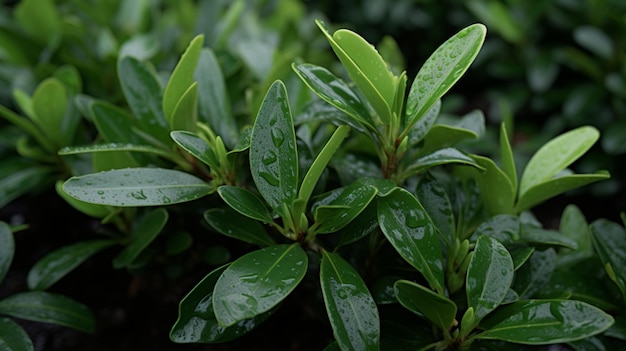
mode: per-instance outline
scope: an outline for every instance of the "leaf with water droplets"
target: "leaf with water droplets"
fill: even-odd
[[[495,239],[489,236],[484,235],[479,237],[468,267],[466,281],[466,291],[468,306],[474,308],[474,323],[478,323],[484,317],[500,305],[506,296],[513,280],[514,274],[514,267],[512,259],[507,249],[499,242]]]
[[[4,222],[0,221],[0,282],[1,284],[5,276],[8,271],[11,264],[14,256],[15,244],[14,240],[13,235],[9,226]]]
[[[226,207],[221,208],[215,208],[207,210],[204,214],[204,219],[217,231],[224,235],[256,245],[263,247],[275,244],[275,242],[258,220],[254,220]]]
[[[227,185],[218,187],[218,193],[226,203],[238,212],[250,218],[267,223],[273,222],[273,219],[269,211],[264,203],[257,195],[246,189],[234,186],[225,186]]]
[[[308,268],[308,257],[298,243],[290,245],[275,245],[246,254],[235,261],[222,273],[215,286],[213,297],[213,308],[217,319],[220,325],[226,327],[232,326],[244,320],[250,319],[267,312],[275,307],[294,290],[303,278]]]
[[[434,177],[427,173],[423,176],[418,178],[415,188],[415,194],[427,212],[433,223],[441,234],[447,246],[450,248],[455,238],[455,227],[454,212],[449,198],[443,185]]]
[[[213,170],[219,170],[219,162],[214,151],[208,143],[198,135],[192,132],[186,131],[172,131],[170,134],[171,138],[183,149],[207,165]]]
[[[378,310],[373,298],[363,280],[355,269],[339,255],[331,252],[323,251],[320,269],[320,281],[324,300],[335,338],[342,350],[380,350],[380,324]]]
[[[167,205],[190,201],[204,196],[214,191],[211,185],[190,174],[175,170],[155,168],[129,168],[113,170],[73,177],[66,181],[63,186],[63,190],[69,195],[82,201],[105,205],[129,207]]]
[[[474,60],[481,48],[486,34],[486,27],[481,24],[473,24],[463,29],[445,42],[430,56],[419,71],[410,89],[406,107],[406,128],[410,128],[419,119],[458,81]]]
[[[269,89],[259,110],[252,132],[249,156],[251,172],[258,191],[272,208],[282,214],[284,205],[290,205],[296,198],[298,187],[298,158],[296,144],[295,132],[286,89],[282,81],[275,81]]]
[[[397,280],[394,285],[394,289],[397,300],[406,308],[420,316],[425,317],[441,330],[448,330],[452,327],[456,317],[457,307],[455,303],[447,297],[440,295],[421,285],[408,280]]]
[[[349,186],[345,187],[338,196],[333,199],[329,204],[316,207],[314,211],[314,215],[315,223],[311,230],[318,234],[333,233],[341,229],[349,223],[365,209],[376,195],[377,191],[373,187],[357,183],[354,183]]]
[[[113,267],[118,268],[127,267],[133,264],[133,263],[139,256],[156,238],[163,229],[168,220],[169,216],[166,210],[162,208],[158,208],[148,212],[138,219],[134,224],[129,244],[113,259]]]
[[[591,224],[591,236],[594,247],[611,280],[617,285],[621,292],[625,302],[626,300],[626,232],[623,226],[615,222],[604,219],[598,219]]]
[[[483,169],[474,159],[455,148],[448,148],[440,149],[428,154],[421,156],[415,160],[406,168],[406,172],[409,174],[421,173],[433,167],[449,164],[456,164],[472,166],[478,169]]]
[[[7,318],[0,317],[0,350],[5,351],[34,351],[34,347],[29,335],[26,332],[20,325]]]
[[[400,255],[415,268],[424,275],[431,288],[440,293],[444,293],[443,253],[439,237],[433,224],[426,211],[418,200],[409,192],[401,188],[396,188],[389,196],[378,198],[378,214],[379,224],[385,236]]]

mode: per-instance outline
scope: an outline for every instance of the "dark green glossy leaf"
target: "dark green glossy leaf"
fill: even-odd
[[[327,205],[319,206],[315,208],[314,215],[315,223],[311,230],[319,234],[332,233],[341,229],[349,223],[363,211],[369,204],[375,196],[377,191],[372,187],[362,184],[354,183],[349,186],[345,187],[342,192]]]
[[[171,154],[161,149],[152,146],[126,143],[107,143],[105,144],[99,144],[84,146],[65,147],[59,150],[58,155],[68,155],[86,153],[109,152],[129,151],[134,152],[149,153],[167,157]]]
[[[592,174],[581,174],[567,175],[547,180],[541,183],[535,184],[529,188],[521,195],[517,204],[516,205],[516,211],[519,212],[529,209],[536,205],[541,203],[546,200],[569,190],[581,187],[591,183],[603,180],[610,178],[609,172],[604,171],[599,171]]]
[[[231,237],[256,245],[263,247],[273,245],[274,241],[264,228],[262,224],[256,220],[244,216],[228,208],[215,208],[205,211],[204,216],[205,220],[216,230],[222,234]]]
[[[611,279],[619,288],[625,301],[626,301],[626,232],[622,226],[614,222],[604,219],[598,219],[591,224],[591,229],[593,245],[608,274]]]
[[[246,189],[240,187],[230,186],[220,186],[218,189],[218,193],[226,203],[238,212],[250,218],[258,220],[267,223],[273,222],[273,219],[269,211],[264,203],[257,195]]]
[[[469,67],[479,52],[486,35],[486,27],[481,24],[474,24],[463,29],[445,42],[429,57],[419,71],[410,89],[406,108],[407,126],[411,126],[427,112],[460,78]]]
[[[151,69],[145,64],[133,57],[129,56],[123,56],[118,62],[118,74],[121,87],[127,102],[137,121],[140,129],[166,145],[170,143],[169,134],[169,126],[162,109],[163,94],[161,85],[153,69]]]
[[[424,139],[424,138],[435,124],[435,122],[440,113],[441,107],[441,99],[439,99],[433,105],[426,113],[426,114],[414,123],[410,130],[408,136],[410,145],[415,145]]]
[[[568,205],[563,212],[560,223],[559,230],[562,234],[575,242],[577,247],[575,250],[569,249],[563,249],[559,250],[557,260],[557,266],[562,267],[569,266],[594,255],[589,225],[584,215],[578,207],[574,205]]]
[[[484,172],[474,171],[476,181],[481,191],[481,195],[484,205],[491,215],[506,214],[513,212],[514,203],[517,194],[511,182],[506,173],[499,168],[490,158],[473,155],[473,159],[485,170]]]
[[[3,159],[0,163],[0,207],[4,207],[8,203],[22,195],[32,192],[44,184],[49,184],[50,180],[50,176],[53,171],[50,167],[38,166],[21,157]]]
[[[541,251],[535,250],[529,260],[517,271],[514,289],[522,299],[533,297],[550,279],[550,277],[553,273],[555,266],[556,255],[554,249],[546,249],[548,250]]]
[[[217,343],[229,341],[237,338],[248,333],[271,315],[273,311],[268,312],[251,319],[241,321],[230,327],[223,327],[218,323],[213,310],[213,290],[217,281],[220,276],[229,265],[226,265],[214,270],[203,278],[179,303],[179,309],[178,318],[170,332],[170,338],[173,342],[180,343]]]
[[[626,341],[626,317],[622,315],[619,315],[615,317],[615,321],[614,325],[610,327],[605,334],[606,335],[622,341]]]
[[[140,139],[135,134],[132,129],[134,126],[138,126],[137,122],[127,112],[116,106],[103,101],[95,101],[89,104],[89,112],[99,133],[105,141],[115,143],[130,143],[139,144]]]
[[[276,80],[269,89],[264,99],[256,119],[251,139],[250,154],[250,167],[257,189],[270,206],[277,211],[282,212],[284,204],[289,205],[296,199],[298,187],[298,157],[296,147],[295,132],[287,95],[286,88],[282,82]]]
[[[297,244],[290,245],[275,245],[246,254],[235,261],[225,270],[216,283],[213,298],[213,306],[216,317],[220,325],[227,327],[232,326],[244,320],[253,318],[272,309],[291,293],[304,277],[308,266],[308,259],[304,250]]]
[[[421,173],[433,167],[446,164],[457,164],[473,166],[480,169],[482,167],[472,158],[455,148],[443,148],[435,151],[429,154],[420,157],[407,167],[407,172],[414,173]]]
[[[366,177],[358,179],[358,182],[375,188],[377,191],[377,196],[384,197],[388,195],[393,191],[397,189],[397,185],[392,180],[376,177]]]
[[[435,228],[426,211],[415,197],[403,188],[398,188],[387,196],[378,199],[378,216],[379,224],[384,234],[399,254],[409,263],[425,276],[431,288],[442,294],[444,290],[443,257],[441,245]]]
[[[111,240],[91,240],[80,242],[66,246],[49,253],[35,263],[30,270],[27,277],[27,281],[29,289],[34,290],[45,290],[92,256],[102,250],[116,243]]]
[[[532,246],[523,246],[519,247],[511,248],[510,253],[514,264],[514,268],[516,271],[525,264],[532,255],[536,249]]]
[[[153,242],[163,229],[169,217],[168,212],[162,208],[158,208],[147,213],[134,224],[130,242],[113,260],[113,266],[116,268],[129,267],[149,245]]]
[[[515,343],[534,345],[554,344],[587,338],[607,330],[613,323],[613,318],[601,310],[584,302],[569,300],[526,300],[517,302],[499,309],[485,319],[483,325],[485,331],[475,336],[478,339],[489,339],[502,340]]]
[[[399,280],[394,285],[395,294],[399,302],[405,307],[413,312],[425,317],[441,330],[448,330],[452,327],[456,317],[457,307],[453,301],[444,296],[437,294],[431,290],[416,283],[404,280]]]
[[[63,189],[71,196],[86,202],[106,205],[127,207],[166,205],[190,201],[205,196],[213,191],[211,186],[193,175],[174,170],[154,168],[130,168],[102,172],[71,178],[65,182]]]
[[[347,262],[337,254],[325,251],[324,250],[320,267],[320,281],[326,309],[333,331],[336,340],[342,350],[379,350],[380,329],[379,314],[375,303],[364,282],[356,270]]]
[[[518,241],[520,237],[521,225],[518,217],[516,216],[502,214],[504,215],[497,215],[479,225],[474,234],[476,238],[482,235],[487,235],[497,240],[504,245],[509,245]]]
[[[0,318],[0,351],[34,351],[34,347],[32,341],[27,333],[21,326],[7,318]]]
[[[449,198],[444,187],[433,177],[427,174],[418,179],[415,188],[415,194],[427,212],[436,228],[441,232],[442,237],[445,241],[449,248],[455,237],[455,223],[453,209]]]
[[[13,234],[10,228],[7,223],[0,221],[0,282],[1,284],[11,265],[13,257],[14,257],[15,245]]]
[[[34,291],[15,294],[0,300],[0,314],[32,321],[56,324],[92,334],[95,330],[95,320],[90,310],[85,306],[67,297],[61,295],[44,292]]]
[[[377,205],[376,201],[372,201],[358,216],[340,230],[338,231],[339,239],[337,246],[338,247],[353,243],[365,237],[376,229],[378,228],[377,209]]]
[[[358,130],[363,130],[363,128],[374,131],[375,129],[368,110],[357,94],[343,81],[325,68],[310,64],[296,64],[294,63],[292,67],[305,84],[323,100],[340,110],[352,118],[344,121],[351,126]]]
[[[199,58],[203,43],[203,35],[197,35],[192,40],[180,59],[170,77],[163,93],[163,112],[166,119],[173,128],[173,118],[177,106],[192,84],[194,75]]]
[[[198,135],[192,132],[186,131],[172,131],[170,134],[171,138],[183,149],[207,165],[213,170],[218,170],[220,165],[214,151],[208,143]]]
[[[512,259],[506,248],[498,241],[490,236],[484,235],[478,238],[467,272],[466,285],[466,290],[468,305],[474,308],[474,322],[478,322],[501,304],[508,292],[514,277],[514,267]]]
[[[559,246],[571,249],[577,249],[576,242],[568,237],[557,231],[538,228],[528,224],[524,223],[521,228],[520,235],[520,241],[530,243],[536,245],[544,245]]]

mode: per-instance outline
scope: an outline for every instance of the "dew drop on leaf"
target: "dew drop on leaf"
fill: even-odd
[[[273,128],[271,131],[271,135],[272,141],[275,147],[280,147],[284,141],[286,139],[282,130],[277,128]]]

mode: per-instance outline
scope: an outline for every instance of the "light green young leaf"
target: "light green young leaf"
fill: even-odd
[[[0,315],[6,315],[17,318],[38,322],[50,323],[71,328],[88,333],[93,333],[95,330],[95,320],[93,315],[89,309],[84,305],[79,303],[72,299],[61,295],[37,291],[32,291],[15,294],[0,300]]]
[[[560,135],[543,145],[531,158],[525,168],[522,176],[519,190],[520,198],[523,198],[528,191],[535,186],[544,183],[548,181],[583,155],[599,139],[599,132],[596,128],[589,126],[583,126]]]
[[[235,261],[222,273],[215,286],[213,297],[213,306],[216,318],[220,325],[226,327],[232,326],[243,320],[250,319],[269,311],[276,306],[293,291],[303,278],[308,268],[308,259],[304,250],[297,244],[289,245],[275,245],[246,254]]]
[[[285,85],[280,81],[275,81],[269,89],[259,110],[253,129],[249,157],[252,176],[259,192],[272,208],[285,216],[284,205],[290,205],[296,198],[298,187],[298,158],[294,126]]]
[[[485,169],[485,172],[473,171],[476,181],[480,189],[481,196],[485,207],[491,215],[504,214],[508,214],[513,212],[514,204],[516,198],[516,194],[513,185],[505,172],[498,167],[493,160],[482,156],[473,155],[472,157],[479,165]]]
[[[106,248],[115,244],[114,240],[88,240],[65,246],[49,253],[35,263],[31,268],[27,276],[27,283],[30,290],[46,290],[55,283],[92,256]]]
[[[241,214],[250,218],[267,223],[271,223],[273,219],[269,211],[264,203],[257,195],[246,189],[234,186],[220,186],[218,189],[218,193],[227,204]]]
[[[323,250],[320,268],[320,282],[327,313],[337,342],[342,350],[360,350],[367,351],[380,349],[380,324],[378,310],[374,301],[363,280],[355,269],[338,254],[329,252]]]
[[[405,280],[397,280],[394,285],[395,296],[404,307],[417,314],[425,317],[436,326],[440,329],[446,331],[452,327],[456,317],[457,307],[455,303],[447,297],[437,294],[431,290],[419,284]]]
[[[163,112],[170,126],[173,126],[173,118],[176,107],[183,96],[193,83],[194,75],[198,62],[202,48],[204,39],[203,35],[198,35],[192,39],[186,50],[182,55],[179,61],[171,75],[165,88],[163,95]]]
[[[14,257],[15,245],[13,234],[10,228],[7,223],[0,221],[0,282],[1,284],[8,271]]]
[[[557,344],[587,338],[605,331],[614,323],[614,319],[609,315],[598,308],[580,301],[568,300],[523,300],[506,306],[496,311],[483,320],[482,326],[485,330],[474,337],[478,339],[485,339],[500,340],[515,343],[533,345]]]
[[[198,83],[194,81],[183,94],[178,101],[170,117],[170,128],[173,130],[180,130],[195,131],[197,130],[198,114]]]
[[[263,247],[269,246],[275,244],[274,240],[267,232],[260,222],[245,216],[235,211],[228,208],[215,208],[207,210],[204,214],[204,219],[216,230],[223,235],[237,239],[255,245]]]
[[[469,264],[466,281],[466,293],[469,306],[474,308],[474,320],[476,324],[483,318],[500,305],[506,296],[513,281],[514,273],[514,267],[512,259],[508,251],[502,244],[492,237],[483,235],[478,238],[475,249]]]
[[[53,0],[23,0],[15,8],[15,17],[27,34],[41,44],[48,45],[54,45],[58,40],[61,33],[62,25],[60,16]]]
[[[147,213],[135,223],[131,236],[131,241],[113,260],[113,264],[114,268],[130,267],[137,258],[156,238],[161,232],[165,226],[169,217],[168,212],[162,208],[158,208]]]
[[[107,205],[125,207],[153,206],[166,205],[190,201],[204,196],[214,191],[211,185],[192,175],[175,170],[155,168],[130,168],[113,170],[73,177],[67,180],[63,185],[63,189],[68,195],[85,202]]]
[[[7,318],[0,317],[0,351],[34,351],[34,347],[29,335],[26,332],[20,325]]]
[[[502,165],[502,169],[509,179],[513,187],[515,193],[517,193],[518,187],[518,179],[514,156],[512,150],[511,145],[509,141],[506,127],[504,123],[502,123],[500,129],[500,156]]]
[[[434,226],[427,213],[418,200],[409,192],[401,188],[397,188],[387,196],[378,199],[378,214],[379,224],[384,234],[395,249],[404,259],[424,275],[431,288],[443,295],[444,289],[443,254],[439,237]]]
[[[33,94],[32,100],[33,114],[39,127],[46,132],[50,139],[59,147],[66,146],[63,141],[67,139],[67,135],[63,135],[64,129],[64,121],[68,105],[68,96],[66,88],[58,79],[52,78],[48,78],[39,85]]]
[[[406,119],[405,128],[410,128],[458,81],[474,60],[481,48],[486,34],[486,27],[481,24],[473,24],[463,29],[445,42],[430,56],[419,71],[410,89],[406,109]]]

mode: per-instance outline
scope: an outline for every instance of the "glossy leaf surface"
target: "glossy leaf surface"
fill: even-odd
[[[11,265],[14,256],[15,248],[15,244],[14,240],[13,235],[10,228],[7,223],[0,221],[0,282],[1,284]]]
[[[549,280],[554,271],[556,255],[554,249],[548,249],[543,251],[535,250],[527,262],[518,270],[514,287],[515,290],[522,299],[533,297]]]
[[[34,347],[32,341],[27,333],[21,326],[7,318],[0,317],[0,351],[34,351]]]
[[[404,189],[398,188],[388,196],[379,198],[378,214],[379,224],[384,234],[399,254],[409,263],[425,276],[431,288],[442,294],[444,290],[443,261],[442,248],[435,228],[426,211],[415,197]]]
[[[95,254],[108,247],[112,246],[115,242],[111,240],[90,240],[80,242],[66,246],[49,253],[34,264],[28,273],[27,282],[29,289],[34,290],[45,290],[85,261]]]
[[[215,208],[207,210],[204,214],[205,220],[216,230],[222,234],[231,237],[262,247],[272,245],[275,243],[266,231],[261,223],[255,220],[238,213],[228,208]]]
[[[574,264],[594,255],[590,229],[589,225],[584,215],[578,207],[574,205],[568,205],[562,213],[559,230],[563,235],[573,240],[576,244],[576,250],[561,249],[557,257],[557,266],[562,267]]]
[[[354,183],[347,187],[335,198],[327,205],[323,205],[316,208],[314,213],[315,223],[315,232],[321,234],[335,232],[348,224],[366,208],[375,196],[377,191],[372,187],[356,183]]]
[[[593,245],[609,276],[616,284],[619,288],[626,302],[626,232],[622,226],[614,222],[604,219],[595,220],[591,225],[591,229]]]
[[[247,217],[267,223],[271,223],[273,219],[268,209],[261,199],[257,195],[246,189],[234,186],[220,186],[218,189],[218,193],[227,204],[238,212]]]
[[[269,89],[260,108],[254,127],[251,139],[250,154],[250,167],[255,184],[263,197],[272,208],[281,212],[284,204],[289,205],[295,200],[298,186],[298,157],[297,153],[294,127],[285,86],[281,81],[275,81]]]
[[[162,208],[158,208],[147,213],[135,223],[131,236],[131,241],[113,260],[113,266],[116,268],[120,268],[131,265],[139,256],[156,238],[163,229],[169,217],[168,212]]]
[[[476,229],[474,235],[477,237],[481,235],[487,235],[497,240],[504,245],[509,245],[518,241],[520,237],[521,225],[518,217],[513,215],[506,215],[497,215],[480,224]]]
[[[225,270],[216,283],[213,298],[213,306],[217,320],[221,325],[226,327],[235,325],[241,321],[255,317],[272,309],[291,293],[304,277],[308,266],[308,259],[304,250],[297,244],[290,245],[275,245],[246,254],[235,261]]]
[[[127,207],[166,205],[189,201],[202,197],[213,191],[211,186],[195,176],[175,170],[154,168],[129,168],[95,173],[71,178],[65,182],[63,189],[71,196],[86,202],[106,205]]]
[[[502,340],[515,343],[535,345],[554,344],[587,338],[605,331],[613,324],[613,318],[601,310],[584,302],[569,300],[526,300],[514,303],[498,310],[484,320],[483,326],[486,330],[475,337],[479,339],[491,339]]]
[[[474,320],[478,322],[502,303],[508,292],[514,277],[514,267],[512,259],[508,251],[502,244],[492,237],[483,235],[478,238],[467,272],[466,285],[466,292],[469,306],[474,308]]]
[[[363,280],[355,269],[339,255],[324,250],[320,267],[320,281],[325,304],[336,341],[342,350],[379,350],[380,325],[377,307]]]
[[[415,189],[416,196],[427,212],[436,228],[440,231],[448,247],[454,242],[455,234],[455,223],[453,209],[449,198],[443,186],[432,176],[426,174],[418,179]]]
[[[220,166],[215,152],[207,142],[198,135],[192,132],[186,131],[172,131],[170,134],[171,138],[183,149],[207,165],[213,170],[218,170]]]
[[[220,276],[228,266],[222,266],[208,274],[180,301],[178,318],[170,332],[170,338],[173,342],[180,343],[217,343],[224,342],[235,339],[249,332],[271,315],[271,312],[260,315],[252,319],[241,321],[230,327],[223,327],[218,323],[213,310],[213,292],[215,284]]]
[[[431,290],[416,283],[404,280],[399,280],[394,285],[395,294],[398,300],[404,307],[417,314],[425,317],[441,330],[450,330],[456,317],[457,307],[453,301],[446,297],[437,294]]]
[[[193,82],[180,98],[174,109],[170,118],[170,128],[173,130],[181,130],[194,131],[197,129],[198,115],[198,86],[197,82]]]
[[[407,127],[410,127],[430,109],[460,78],[469,67],[479,52],[486,35],[486,27],[481,24],[474,24],[463,29],[445,42],[429,57],[419,71],[410,89],[406,109]]]
[[[516,195],[513,185],[505,172],[500,169],[492,160],[486,157],[478,156],[474,155],[473,158],[479,165],[485,169],[484,173],[477,171],[474,172],[477,183],[481,191],[481,196],[485,206],[491,215],[504,214],[512,213],[517,193]]]
[[[474,167],[481,168],[473,159],[455,148],[443,148],[435,151],[429,154],[420,157],[407,167],[411,173],[421,173],[433,167],[446,164],[458,164],[474,166]]]
[[[33,109],[34,115],[37,119],[36,121],[40,128],[44,130],[50,139],[54,140],[57,146],[65,146],[68,141],[68,136],[64,134],[64,119],[68,105],[68,97],[66,88],[60,81],[54,78],[48,78],[39,85],[33,94]]]
[[[22,319],[39,322],[50,323],[72,328],[83,332],[92,333],[95,331],[95,320],[90,310],[85,306],[67,297],[61,295],[44,292],[34,291],[15,294],[0,300],[0,314]]]

